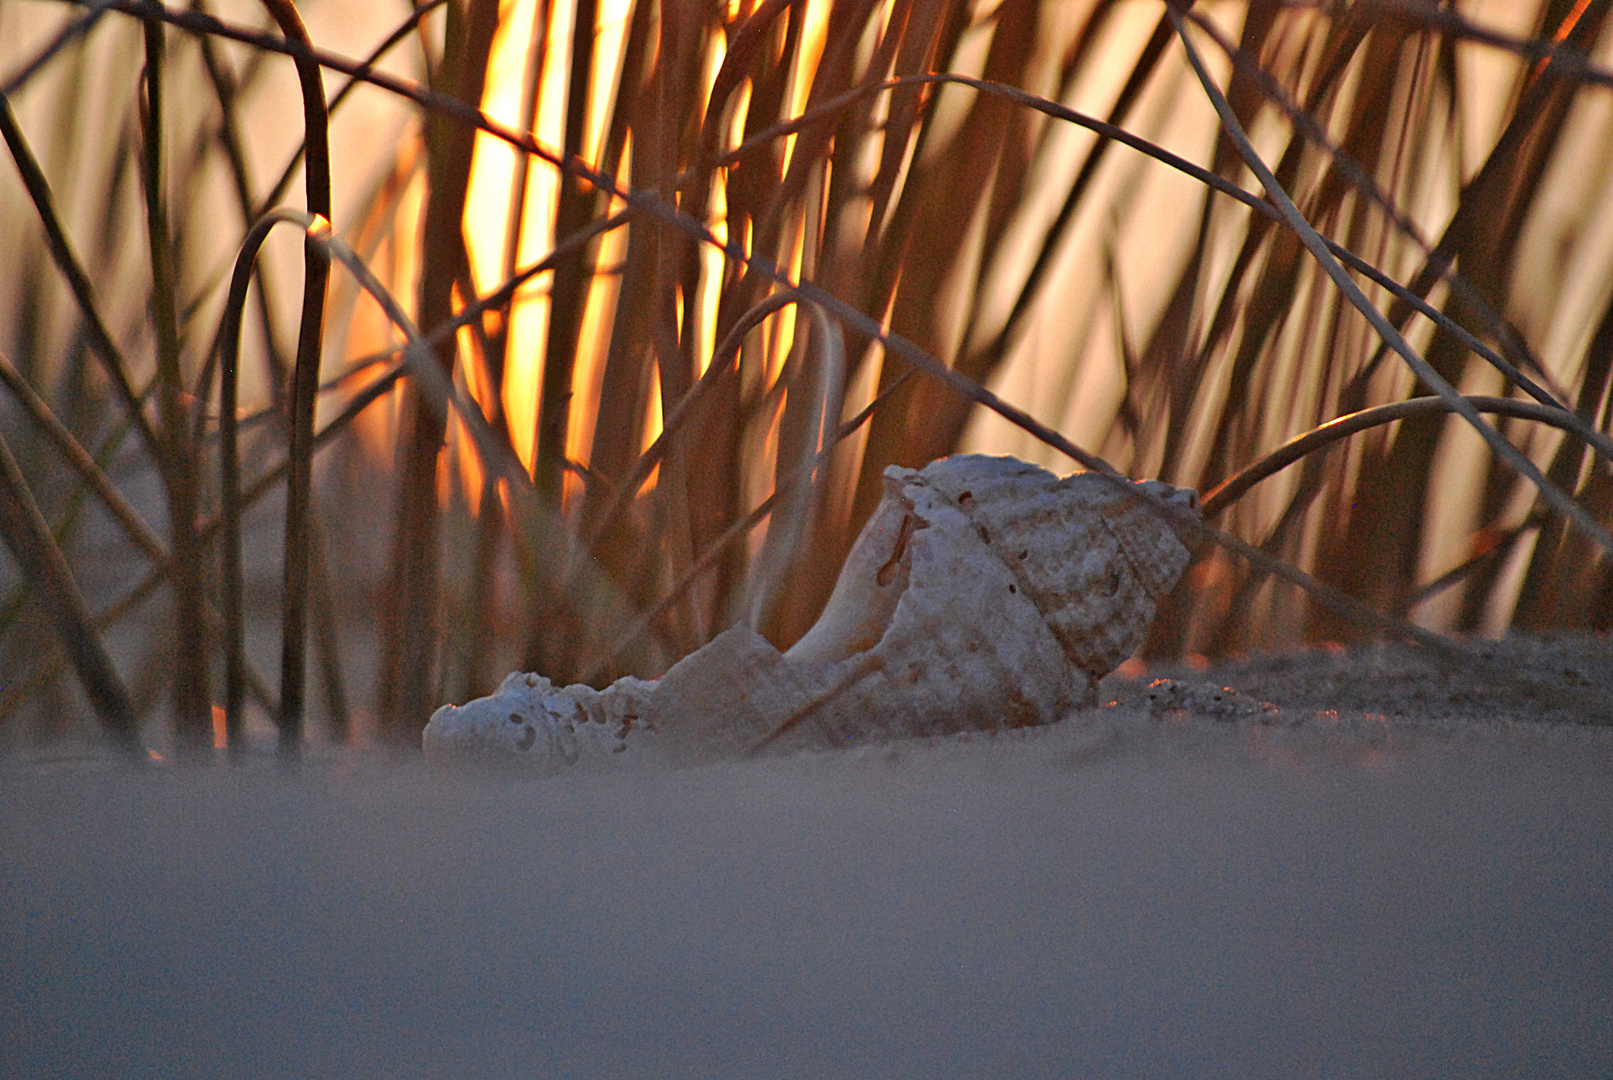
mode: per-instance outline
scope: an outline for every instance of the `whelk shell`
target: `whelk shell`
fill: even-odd
[[[743,623],[733,627],[653,681],[625,677],[602,691],[585,686],[556,687],[540,675],[513,673],[492,696],[437,710],[422,736],[427,759],[530,765],[549,772],[585,763],[652,755],[680,762],[735,755],[767,747],[829,746],[868,738],[1044,724],[1095,701],[1096,682],[1139,647],[1161,598],[1173,588],[1190,558],[1182,533],[1137,492],[1196,513],[1197,494],[1152,480],[1133,485],[1088,473],[1062,478],[1014,458],[961,455],[936,461],[922,470],[887,468],[884,497],[851,550],[824,613],[808,634],[783,654]]]

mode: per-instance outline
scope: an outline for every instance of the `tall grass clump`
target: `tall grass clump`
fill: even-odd
[[[16,0],[0,10],[0,124],[10,159],[0,178],[1,310],[0,527],[10,553],[0,605],[0,719],[15,740],[69,730],[79,694],[126,744],[158,713],[181,745],[244,744],[256,723],[295,748],[311,710],[334,738],[414,738],[435,704],[484,692],[514,666],[570,681],[656,673],[740,619],[784,646],[810,627],[879,491],[883,468],[976,449],[1166,480],[1206,492],[1206,533],[1194,567],[1163,609],[1146,650],[1218,654],[1381,632],[1415,637],[1612,626],[1613,88],[1606,2],[1006,0],[729,0],[440,0],[415,6],[197,2]]]

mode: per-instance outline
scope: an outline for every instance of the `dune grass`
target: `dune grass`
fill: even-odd
[[[1613,80],[1604,1],[1438,6],[1418,0],[1287,2],[751,0],[695,5],[636,0],[439,0],[357,27],[338,4],[17,1],[0,12],[0,125],[11,166],[0,179],[0,240],[14,255],[0,279],[5,596],[0,599],[0,725],[48,738],[87,702],[121,739],[156,715],[182,745],[242,744],[255,716],[295,748],[312,713],[335,739],[373,732],[411,742],[436,703],[486,692],[513,666],[564,681],[657,673],[740,618],[784,646],[811,626],[890,466],[976,449],[1166,480],[1207,492],[1205,543],[1144,648],[1149,655],[1224,654],[1384,632],[1413,636],[1613,627],[1613,401]]]

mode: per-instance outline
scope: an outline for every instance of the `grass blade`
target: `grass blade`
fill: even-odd
[[[301,743],[305,703],[307,603],[312,485],[313,422],[322,351],[323,315],[330,259],[327,249],[312,236],[305,239],[305,268],[302,312],[291,396],[285,537],[281,687],[278,720],[282,750],[292,750]],[[328,221],[331,214],[331,185],[328,116],[319,64],[306,56],[294,58],[302,96],[306,155],[306,206],[309,214]],[[311,48],[311,41],[293,0],[263,0],[287,40]]]
[[[4,438],[0,436],[0,533],[56,626],[61,645],[69,657],[104,729],[122,749],[132,754],[139,752],[136,717],[126,690],[98,634],[67,563],[31,495],[21,470]]]

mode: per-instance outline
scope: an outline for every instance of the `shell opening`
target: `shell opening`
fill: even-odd
[[[792,662],[814,665],[834,663],[870,650],[884,637],[909,580],[915,534],[929,525],[897,487],[887,486],[886,494],[848,556],[829,601],[816,624],[784,655]]]

